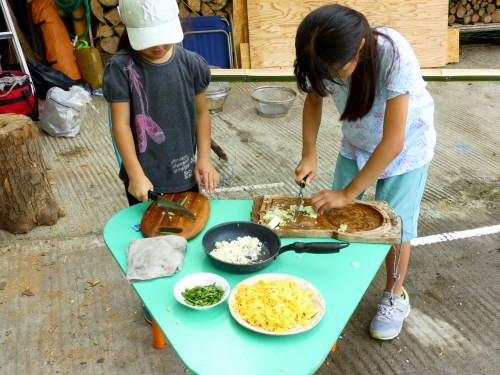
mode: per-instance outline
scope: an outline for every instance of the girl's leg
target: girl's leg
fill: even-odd
[[[399,257],[399,262],[397,272],[400,277],[396,284],[394,288],[393,293],[400,296],[403,296],[403,285],[405,277],[409,262],[410,254],[410,240],[402,244],[402,251],[400,252],[401,245],[395,245],[396,251],[396,256]],[[389,292],[392,290],[394,282],[394,248],[392,248],[385,260],[387,276],[385,291]]]
[[[378,306],[378,310],[370,325],[370,333],[372,337],[384,340],[392,339],[398,336],[402,328],[405,319],[410,311],[410,303],[409,296],[403,286],[410,258],[410,240],[417,236],[417,229],[419,212],[427,175],[428,165],[401,175],[378,181],[376,189],[376,199],[386,201],[394,210],[399,219],[402,231],[400,244],[395,244],[386,258],[386,270],[387,274],[385,290]],[[400,276],[396,282],[395,273]],[[396,261],[397,270],[394,269]]]
[[[420,204],[424,190],[427,176],[428,164],[418,169],[401,175],[378,181],[376,188],[376,199],[386,201],[394,210],[399,219],[401,225],[402,233],[401,241],[402,245],[398,244],[393,245],[396,249],[396,263],[399,263],[396,272],[400,277],[395,286],[393,293],[400,296],[403,295],[403,285],[410,257],[410,240],[417,237],[418,220],[420,209]],[[394,247],[389,253],[386,259],[387,278],[385,291],[389,292],[392,290],[394,282]]]

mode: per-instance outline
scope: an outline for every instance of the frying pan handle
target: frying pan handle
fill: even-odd
[[[338,253],[341,249],[349,246],[349,243],[341,242],[316,242],[308,243],[300,242],[296,242],[282,247],[279,252],[280,254],[285,251],[292,250],[298,253],[301,253],[305,252],[310,253],[321,254]]]

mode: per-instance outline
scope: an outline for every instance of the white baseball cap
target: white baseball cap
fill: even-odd
[[[127,27],[127,31],[130,43],[134,50],[141,50],[159,45],[180,43],[183,39],[183,33],[178,15],[180,11],[175,0],[119,0],[118,10],[123,24]]]

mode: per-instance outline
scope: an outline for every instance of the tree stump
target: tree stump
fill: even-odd
[[[26,233],[38,225],[52,225],[65,215],[56,202],[47,177],[47,173],[38,136],[38,130],[33,122],[29,117],[22,115],[1,114],[0,119],[0,228],[13,233]]]

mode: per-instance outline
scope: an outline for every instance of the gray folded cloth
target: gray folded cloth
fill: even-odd
[[[155,278],[174,275],[173,274],[182,270],[185,253],[187,245],[187,240],[182,237],[173,235],[131,240],[126,252],[128,264],[126,274],[127,279],[131,283],[139,281],[149,280]]]

